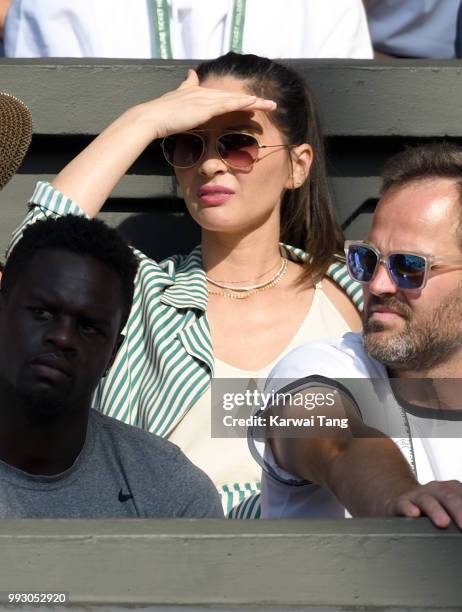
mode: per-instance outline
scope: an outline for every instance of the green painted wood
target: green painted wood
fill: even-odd
[[[303,74],[317,96],[327,140],[329,171],[339,219],[349,238],[363,238],[367,233],[379,191],[380,175],[385,158],[407,144],[448,136],[457,141],[462,139],[461,105],[462,93],[461,66],[459,62],[392,60],[381,62],[338,60],[291,60],[292,64]],[[0,195],[0,254],[4,252],[12,230],[18,225],[25,212],[25,205],[37,178],[51,178],[120,112],[132,105],[159,95],[178,85],[193,62],[181,61],[162,62],[146,60],[130,60],[56,59],[0,60],[0,88],[22,98],[31,107],[34,118],[34,137],[32,146],[19,174]],[[169,169],[162,160],[158,145],[154,144],[139,158],[108,202],[101,216],[113,224],[129,228],[129,237],[136,244],[158,256],[185,251],[198,239],[198,230],[186,219],[182,205],[171,197],[173,193]],[[173,243],[170,238],[176,223],[180,228]],[[159,228],[167,226],[165,235]],[[147,238],[153,235],[153,245]]]
[[[319,100],[327,136],[446,136],[462,136],[460,117],[462,94],[462,64],[452,61],[402,60],[375,61],[359,60],[304,60],[288,61],[303,74]],[[0,59],[0,80],[2,89],[13,92],[33,108],[35,129],[37,134],[94,134],[101,130],[108,121],[130,105],[155,97],[177,86],[183,79],[189,67],[194,67],[195,63],[188,60],[161,62],[154,60],[128,60],[66,59],[53,58],[29,60]]]
[[[387,607],[442,609],[462,607],[462,583],[459,578],[462,558],[462,533],[454,527],[440,532],[426,520],[382,519],[283,521],[157,520],[53,520],[4,520],[0,522],[0,590],[67,591],[74,605],[107,604],[227,606],[298,606]]]

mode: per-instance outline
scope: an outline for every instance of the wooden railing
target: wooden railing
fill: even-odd
[[[263,609],[287,610],[297,606],[318,611],[320,606],[328,606],[328,610],[404,610],[462,610],[462,583],[460,576],[462,557],[462,533],[454,527],[440,532],[425,519],[375,519],[282,521],[208,520],[2,520],[0,524],[0,590],[3,608],[6,592],[66,592],[70,604],[90,610],[103,606],[127,608],[132,605],[149,606],[164,610],[164,606],[195,606],[199,609],[235,609],[241,611],[253,606]]]
[[[384,62],[338,60],[292,60],[292,64],[304,75],[317,97],[327,141],[329,169],[339,217],[349,237],[362,238],[367,231],[378,194],[381,171],[385,157],[409,143],[444,137],[462,139],[462,67],[457,62],[392,60]],[[37,179],[50,178],[118,114],[135,103],[155,97],[179,85],[192,61],[156,61],[56,60],[0,60],[0,88],[21,97],[31,108],[34,116],[34,137],[32,147],[19,173],[0,195],[1,216],[0,231],[0,253],[4,251],[12,231],[24,214],[26,201]],[[172,183],[168,169],[162,160],[158,145],[153,144],[135,164],[108,201],[101,215],[107,222],[118,225],[145,251],[158,258],[174,252],[186,252],[198,239],[198,230],[185,214],[182,202],[172,197]]]

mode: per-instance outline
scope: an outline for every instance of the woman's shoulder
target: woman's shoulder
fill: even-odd
[[[352,303],[357,311],[362,311],[363,299],[362,287],[361,284],[352,279],[349,275],[346,264],[343,261],[339,260],[333,262],[326,271],[324,285],[330,286],[332,295],[338,295],[340,300],[343,301],[343,297],[347,298],[346,303]],[[305,263],[309,260],[309,256],[303,249],[286,244],[280,243],[280,248],[282,255],[295,262],[301,264]]]
[[[201,247],[197,246],[189,254],[174,254],[161,261],[156,261],[138,249],[132,246],[134,252],[139,262],[139,267],[135,282],[135,301],[139,300],[151,306],[159,301],[177,308],[197,308],[205,311],[207,302],[207,293],[205,275],[202,266],[202,258]],[[9,252],[19,240],[25,228],[32,223],[51,217],[55,218],[66,215],[88,216],[78,204],[47,182],[39,182],[29,202],[29,212],[24,220],[14,233],[9,248]]]
[[[360,331],[362,328],[362,323],[360,313],[363,307],[363,295],[362,286],[350,277],[346,264],[341,261],[336,261],[329,266],[323,284],[323,288],[324,292],[345,320],[352,331]]]
[[[322,282],[322,290],[335,307],[349,326],[352,331],[361,331],[361,320],[360,313],[362,309],[363,300],[362,287],[359,283],[350,278],[347,268],[344,262],[339,260],[332,263],[329,267]],[[281,243],[280,247],[283,254],[289,259],[301,264],[306,263],[309,259],[309,255],[302,249]]]
[[[193,276],[199,274],[202,269],[201,247],[198,245],[192,251],[187,254],[173,254],[159,261],[154,259],[132,245],[133,250],[139,261],[140,268],[146,271],[162,274],[174,279],[178,275]]]
[[[199,286],[206,287],[205,280],[205,273],[202,267],[201,247],[197,246],[189,254],[173,254],[160,261],[153,259],[134,247],[133,250],[139,261],[138,282],[141,280],[150,282],[155,279],[168,285],[179,285],[186,290],[189,288],[192,292]]]
[[[348,297],[354,305],[357,310],[361,312],[363,308],[363,296],[362,285],[350,277],[345,261],[339,260],[333,262],[329,267],[326,273],[326,277],[333,283],[335,287],[339,289],[341,294],[348,296]]]
[[[356,332],[362,329],[361,319],[358,308],[344,290],[329,277],[328,276],[323,279],[322,286],[323,292],[343,318],[350,328],[351,330]]]
[[[201,247],[197,246],[188,254],[175,254],[159,262],[149,257],[140,251],[134,250],[140,262],[135,283],[135,302],[139,300],[143,303],[151,305],[158,302],[176,309],[195,309],[206,312],[208,296],[205,274],[202,265]]]

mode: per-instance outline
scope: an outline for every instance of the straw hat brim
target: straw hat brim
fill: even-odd
[[[24,103],[16,97],[6,93],[0,92],[0,189],[2,189],[15,173],[19,167],[27,151],[31,141],[32,135],[32,119],[30,111]]]

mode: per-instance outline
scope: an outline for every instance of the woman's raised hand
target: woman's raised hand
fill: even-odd
[[[163,95],[156,99],[138,106],[139,112],[152,121],[152,139],[165,137],[170,134],[189,130],[202,124],[216,116],[235,111],[252,111],[259,110],[267,112],[275,110],[276,102],[242,92],[215,89],[201,86],[195,70],[189,70],[186,78],[178,88]]]
[[[216,116],[235,111],[260,111],[269,112],[275,110],[276,106],[275,102],[244,93],[216,89],[200,86],[196,71],[190,70],[186,79],[178,88],[155,99],[135,106],[127,110],[112,123],[57,175],[52,184],[63,193],[74,200],[91,217],[97,214],[116,185],[128,169],[144,150],[154,139],[194,128]]]

